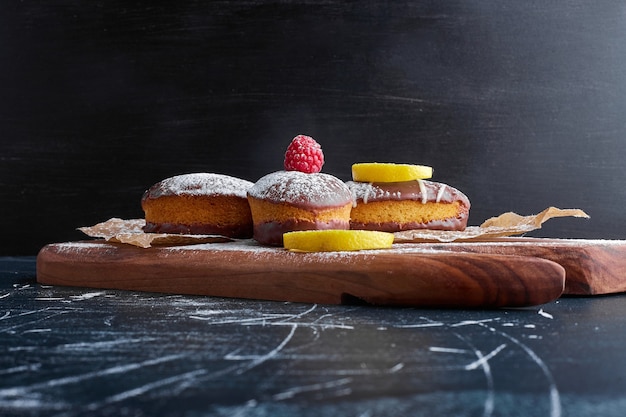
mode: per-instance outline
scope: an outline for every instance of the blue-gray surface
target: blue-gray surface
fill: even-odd
[[[446,310],[315,305],[42,286],[35,282],[35,257],[0,258],[0,416],[50,415],[55,416],[101,415],[130,416],[385,416],[623,416],[626,412],[626,298],[622,295],[588,298],[565,298],[539,307],[510,310]]]

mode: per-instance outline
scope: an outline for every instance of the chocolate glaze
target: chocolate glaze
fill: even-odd
[[[431,202],[451,203],[455,201],[460,201],[464,206],[470,207],[470,202],[467,196],[460,191],[446,184],[424,180],[414,181],[387,183],[366,183],[349,181],[346,184],[352,192],[354,205],[358,204],[376,201],[401,200],[411,200]],[[426,192],[425,199],[422,191],[422,186]],[[443,192],[439,195],[443,187]],[[420,188],[420,182],[423,184]]]
[[[344,206],[352,201],[352,194],[344,182],[332,175],[321,173],[308,174],[296,171],[278,171],[267,175],[259,179],[248,191],[248,195],[255,198],[275,203],[286,203],[301,208],[313,211],[320,208],[328,208]]]
[[[146,224],[142,229],[147,233],[189,234],[219,235],[234,238],[248,238],[252,237],[253,232],[251,224],[245,224],[230,226],[224,226],[204,224],[194,224],[188,225],[184,224],[164,223],[157,224],[150,222],[146,222]]]
[[[348,221],[339,221],[319,222],[290,220],[281,222],[274,221],[257,224],[254,225],[254,239],[262,244],[274,246],[283,246],[283,233],[292,231],[311,230],[336,229],[349,229],[350,226]]]

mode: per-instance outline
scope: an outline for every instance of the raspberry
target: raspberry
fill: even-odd
[[[299,135],[294,137],[285,154],[284,166],[286,171],[298,171],[306,173],[315,173],[320,172],[324,162],[324,156],[320,145],[311,137],[303,135]]]

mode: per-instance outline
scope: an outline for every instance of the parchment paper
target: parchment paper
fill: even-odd
[[[145,233],[142,228],[145,224],[145,219],[134,219],[126,220],[118,218],[112,218],[104,222],[100,223],[93,226],[77,228],[88,236],[96,238],[102,238],[109,242],[114,242],[123,243],[145,248],[157,245],[161,246],[168,245],[172,246],[201,243],[211,243],[233,241],[230,238],[219,235],[202,235],[180,234],[150,233]]]
[[[479,226],[469,226],[463,231],[414,230],[393,233],[395,237],[394,243],[440,242],[467,241],[484,241],[499,237],[521,235],[537,229],[540,229],[543,223],[552,218],[559,217],[571,217],[590,218],[585,212],[579,209],[561,209],[554,207],[550,207],[535,215],[524,216],[511,212],[505,213],[487,220]]]
[[[488,219],[479,226],[471,226],[462,231],[413,230],[394,233],[394,243],[441,242],[466,241],[482,241],[500,237],[519,235],[541,228],[542,224],[551,218],[560,217],[575,217],[590,218],[585,212],[579,209],[561,209],[553,207],[549,207],[537,215],[523,216],[510,212]],[[88,227],[77,228],[88,236],[96,238],[102,238],[110,242],[123,243],[145,248],[157,245],[182,245],[202,243],[228,242],[234,239],[218,235],[190,235],[155,233],[145,233],[142,228],[145,224],[144,219],[135,219],[125,220],[118,218],[112,218],[104,222]]]

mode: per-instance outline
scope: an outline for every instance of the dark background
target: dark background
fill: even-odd
[[[626,190],[626,3],[620,0],[588,1],[311,1],[182,1],[159,7],[150,1],[0,2],[0,202],[3,231],[0,255],[36,254],[43,244],[83,238],[76,228],[116,217],[143,217],[139,202],[144,189],[166,177],[192,171],[222,172],[254,181],[266,173],[281,169],[284,150],[292,137],[300,133],[310,134],[322,144],[327,160],[323,170],[348,181],[352,162],[387,161],[433,165],[434,179],[462,189],[472,199],[471,225],[508,210],[531,215],[549,206],[584,208],[592,219],[555,219],[533,236],[592,238],[624,238]]]

